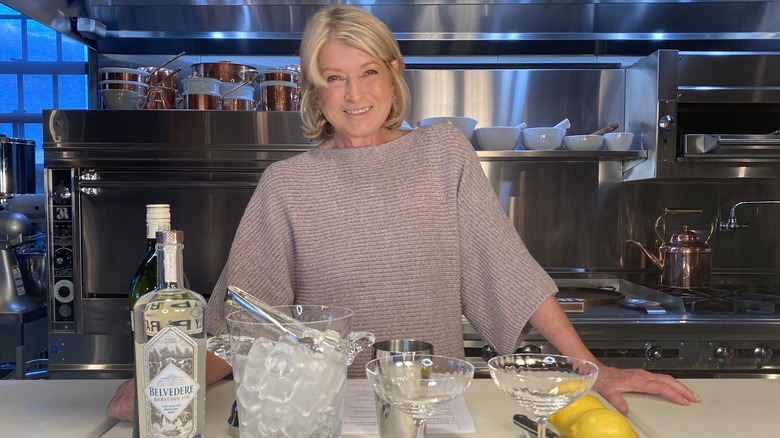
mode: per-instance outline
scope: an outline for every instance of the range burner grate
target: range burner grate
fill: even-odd
[[[718,285],[718,287],[696,290],[667,288],[660,291],[668,294],[680,298],[690,314],[769,314],[780,313],[780,289],[773,289],[757,287],[753,288],[740,285]]]

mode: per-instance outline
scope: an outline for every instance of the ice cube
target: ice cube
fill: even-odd
[[[281,341],[274,346],[273,350],[269,353],[264,362],[265,370],[272,376],[278,378],[285,377],[293,371],[295,366],[296,351],[302,347]]]
[[[286,424],[294,423],[294,419],[291,419],[287,411],[285,404],[281,403],[272,402],[268,401],[264,406],[257,417],[258,421],[262,428],[274,435],[277,435]]]

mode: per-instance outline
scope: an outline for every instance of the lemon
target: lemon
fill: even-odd
[[[628,421],[623,415],[618,412],[607,409],[593,409],[582,414],[571,426],[572,438],[638,438],[638,434],[633,429]]]
[[[562,395],[568,395],[574,397],[580,395],[588,389],[587,383],[583,381],[573,380],[563,382],[558,385],[553,385],[547,390],[551,393]]]
[[[596,397],[589,394],[586,394],[581,397],[557,412],[550,416],[548,420],[564,437],[572,437],[571,426],[581,415],[587,411],[595,409],[604,409],[605,405]]]

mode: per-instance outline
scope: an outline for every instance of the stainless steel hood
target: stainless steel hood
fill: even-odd
[[[497,0],[482,2],[471,0],[345,0],[339,1],[305,0],[0,0],[4,4],[40,22],[81,41],[100,53],[133,54],[168,54],[182,52],[205,55],[295,55],[306,17],[326,4],[344,3],[362,6],[386,22],[396,35],[406,56],[456,55],[574,54],[646,55],[660,48],[684,50],[735,50],[780,51],[780,1],[747,1],[691,0],[687,1],[629,0]]]

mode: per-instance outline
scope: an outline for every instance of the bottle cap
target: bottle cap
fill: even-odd
[[[146,216],[147,221],[152,220],[165,220],[170,221],[171,216],[170,213],[170,204],[150,204],[146,206],[147,211]]]
[[[158,245],[173,244],[183,244],[183,231],[179,230],[167,230],[163,231],[157,231],[155,237]]]

